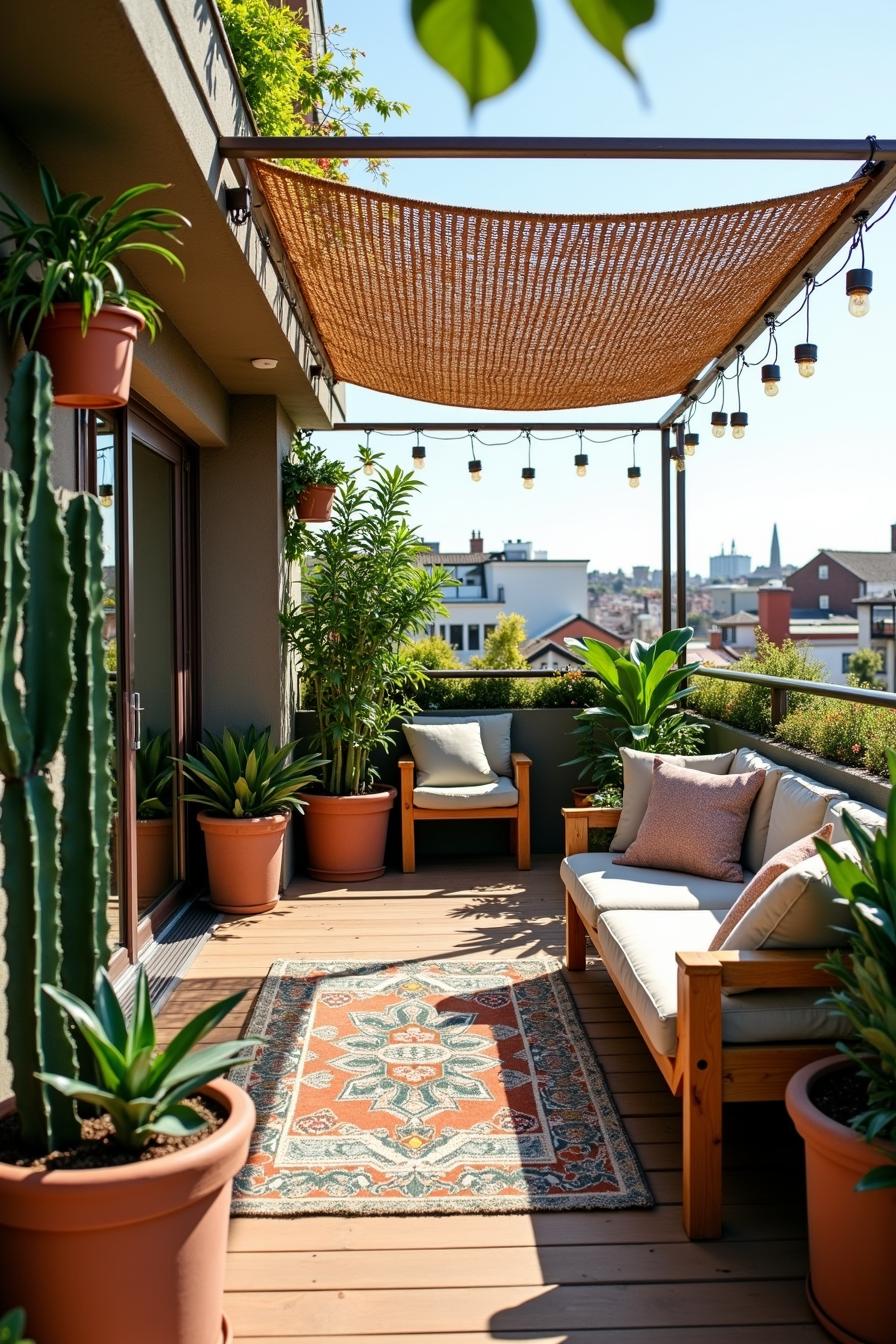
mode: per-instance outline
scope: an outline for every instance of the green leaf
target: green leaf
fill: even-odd
[[[136,1132],[142,1137],[143,1130],[174,1137],[185,1137],[206,1127],[208,1122],[194,1108],[182,1103],[175,1103],[161,1116],[151,1121]]]
[[[655,13],[655,0],[570,0],[570,4],[584,26],[604,49],[612,56],[637,80],[638,76],[629,61],[625,49],[625,39],[631,30],[649,21]]]
[[[452,76],[465,92],[471,107],[504,91],[518,80],[530,63],[536,47],[537,21],[533,0],[411,0],[411,15],[418,42],[432,59]]]
[[[874,1168],[861,1178],[855,1187],[856,1192],[863,1192],[896,1188],[896,1164],[890,1163]]]
[[[129,1064],[145,1051],[153,1048],[156,1040],[151,1003],[145,966],[141,964],[137,970],[133,1016],[128,1035],[127,1059]]]

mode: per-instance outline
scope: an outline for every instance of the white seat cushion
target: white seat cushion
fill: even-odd
[[[828,805],[824,818],[825,823],[831,823],[833,827],[832,843],[836,844],[849,839],[843,823],[843,817],[846,812],[868,831],[875,833],[886,825],[886,814],[878,809],[848,798],[834,801]]]
[[[491,769],[496,774],[510,777],[513,773],[511,754],[511,741],[512,713],[483,714],[479,715],[448,715],[420,714],[413,719],[413,724],[431,724],[436,723],[450,725],[460,723],[476,722],[479,726],[483,748]]]
[[[617,911],[604,914],[600,928],[602,953],[606,965],[623,990],[653,1046],[665,1056],[675,1055],[677,1039],[678,983],[677,951],[706,951],[720,920],[712,911]],[[819,990],[759,990],[743,995],[722,995],[722,1039],[727,1044],[838,1039],[844,1035],[844,1019],[829,1008],[818,1006]]]
[[[594,927],[606,910],[713,910],[719,912],[719,922],[743,889],[743,884],[694,876],[686,873],[654,869],[625,868],[613,863],[614,855],[607,853],[582,853],[565,858],[561,865],[561,877],[585,920]]]
[[[838,800],[846,800],[846,795],[842,791],[827,787],[810,778],[787,772],[781,776],[774,795],[766,840],[763,862],[802,838],[813,833],[821,826],[829,804]]]
[[[752,772],[761,769],[765,771],[765,779],[752,807],[745,834],[742,851],[742,861],[745,868],[755,872],[761,868],[765,860],[767,837],[774,798],[779,781],[785,772],[785,768],[747,747],[742,747],[737,750],[729,773],[734,774]]]
[[[515,807],[518,803],[519,793],[509,779],[500,776],[492,784],[446,787],[418,786],[413,791],[414,806],[423,809],[443,809],[458,810],[500,807]]]

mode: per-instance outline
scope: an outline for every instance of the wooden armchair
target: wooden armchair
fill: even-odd
[[[832,1054],[831,1041],[727,1045],[722,1040],[722,994],[726,989],[789,989],[827,987],[834,981],[817,966],[823,955],[820,951],[680,951],[676,954],[678,970],[677,1036],[675,1053],[669,1057],[656,1049],[626,992],[605,960],[604,965],[672,1094],[681,1097],[683,1110],[683,1167],[682,1184],[683,1226],[690,1239],[715,1239],[722,1233],[722,1102],[782,1100],[791,1075],[806,1064]],[[585,970],[588,939],[602,956],[600,920],[597,929],[585,921],[568,889],[566,893],[566,966],[571,970]],[[588,831],[600,823],[592,808],[564,809],[567,855],[588,851]],[[645,936],[649,936],[649,913],[645,911]]]
[[[415,872],[415,823],[419,821],[474,820],[504,820],[510,823],[511,848],[515,853],[518,870],[528,870],[531,866],[530,800],[530,780],[531,758],[521,752],[512,752],[511,757],[514,784],[518,795],[517,805],[468,808],[420,808],[414,804],[415,764],[412,756],[399,759],[403,872],[411,873]]]

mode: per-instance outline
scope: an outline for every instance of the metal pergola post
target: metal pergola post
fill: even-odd
[[[676,579],[676,598],[677,626],[681,629],[687,622],[687,581],[686,558],[686,470],[677,468],[679,464],[685,461],[684,450],[685,422],[680,422],[675,426],[676,446]]]
[[[660,443],[661,496],[662,602],[662,633],[672,629],[671,551],[671,501],[670,462],[671,432],[670,427],[664,427],[661,432]]]

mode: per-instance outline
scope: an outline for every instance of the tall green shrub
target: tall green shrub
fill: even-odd
[[[72,1104],[35,1077],[36,1073],[73,1073],[77,1053],[59,1007],[40,991],[45,984],[91,999],[95,974],[107,961],[108,837],[111,805],[110,772],[111,727],[103,655],[102,521],[97,501],[84,494],[59,501],[50,480],[52,388],[49,363],[41,356],[29,353],[17,367],[6,406],[12,469],[0,473],[2,540],[0,594],[0,769],[3,779],[0,836],[5,861],[4,887],[7,898],[6,959],[8,972],[9,1048],[17,1110],[25,1143],[44,1152],[77,1139],[81,1129]]]
[[[694,679],[695,693],[690,706],[701,714],[759,734],[767,734],[772,730],[770,692],[767,688],[697,675]],[[793,679],[820,681],[824,679],[824,668],[807,647],[787,640],[779,646],[773,643],[759,630],[755,652],[744,656],[737,664],[737,670]],[[806,704],[806,695],[795,694],[790,697],[790,710],[797,710]]]

